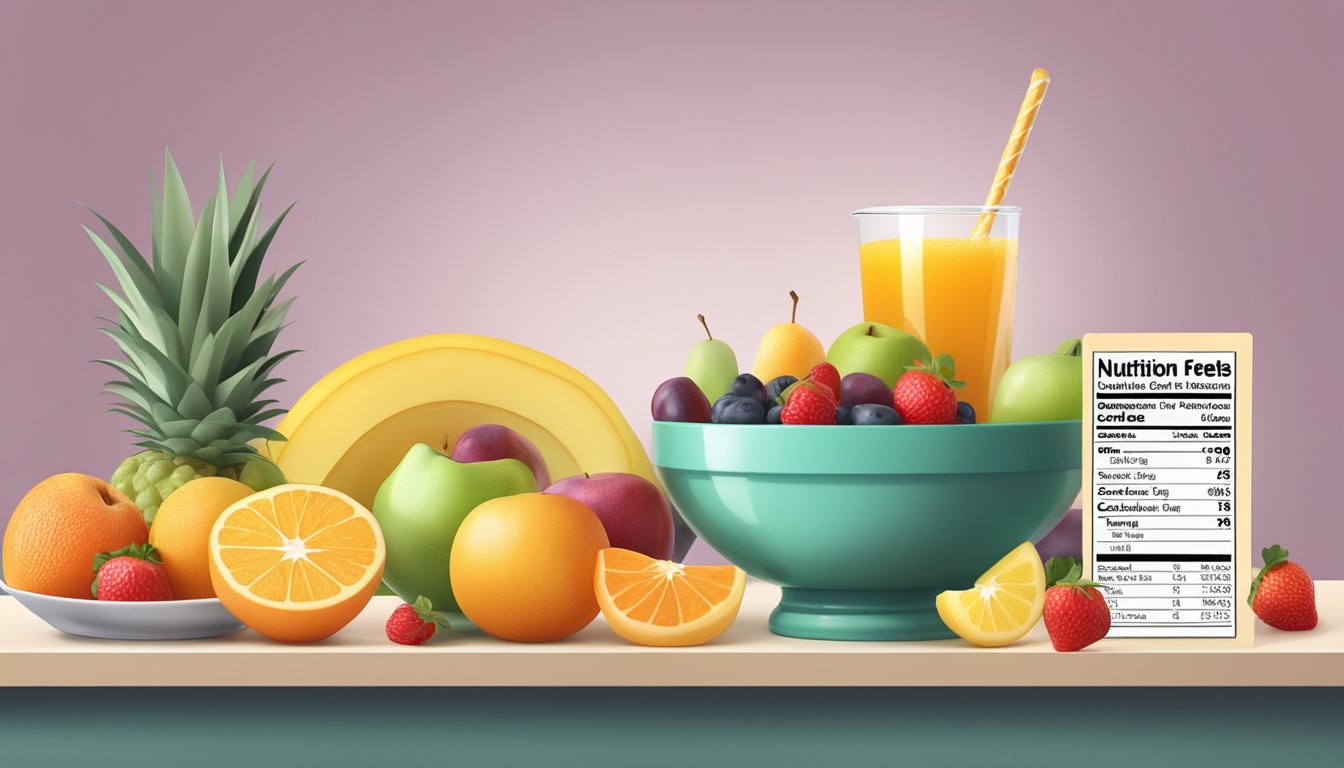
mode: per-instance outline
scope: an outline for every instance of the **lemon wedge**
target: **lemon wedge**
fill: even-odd
[[[1045,596],[1046,584],[1044,568],[1038,553],[1032,542],[1025,542],[1002,558],[977,579],[973,588],[965,590],[951,590],[940,593],[936,599],[936,608],[943,622],[960,637],[976,645],[990,647],[1006,645],[1023,637],[1041,619]]]

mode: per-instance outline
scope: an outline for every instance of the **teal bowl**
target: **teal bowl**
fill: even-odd
[[[935,596],[943,590],[968,588],[987,567],[1025,540],[1038,541],[1063,517],[1081,488],[1081,421],[941,426],[755,426],[654,422],[652,459],[669,496],[699,537],[752,576],[782,586],[782,599],[770,617],[770,631],[785,636],[834,640],[917,640],[952,636],[935,612]]]

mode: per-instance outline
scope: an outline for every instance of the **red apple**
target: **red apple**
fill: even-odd
[[[561,479],[546,489],[544,493],[568,496],[583,503],[595,512],[604,525],[611,546],[632,550],[657,559],[671,559],[675,536],[671,506],[660,490],[651,482],[637,475],[617,472],[590,475],[584,474]]]
[[[551,484],[550,473],[540,452],[529,439],[506,427],[494,424],[484,424],[468,429],[458,438],[451,451],[450,458],[458,463],[472,463],[511,458],[521,461],[532,471],[538,489],[544,489]]]

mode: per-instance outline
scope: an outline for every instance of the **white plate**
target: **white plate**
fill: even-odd
[[[245,626],[226,610],[217,598],[145,602],[124,602],[58,597],[18,590],[0,582],[0,591],[7,592],[26,608],[56,629],[70,634],[94,638],[132,640],[175,640],[211,637],[243,630]]]

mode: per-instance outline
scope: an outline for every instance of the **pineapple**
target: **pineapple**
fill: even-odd
[[[135,501],[150,524],[161,502],[183,484],[204,475],[237,478],[259,489],[285,481],[277,468],[249,442],[255,440],[284,440],[282,435],[262,423],[284,413],[272,399],[260,399],[263,392],[281,381],[270,376],[278,363],[295,351],[271,352],[293,299],[275,300],[298,265],[258,283],[262,261],[289,207],[258,237],[259,197],[270,169],[253,184],[254,166],[250,164],[230,199],[221,162],[217,189],[195,221],[183,181],[171,154],[166,151],[162,190],[154,190],[152,262],[147,262],[120,230],[96,212],[116,248],[85,227],[114,273],[120,292],[99,284],[118,309],[118,319],[98,329],[114,341],[123,357],[96,361],[118,370],[124,378],[106,383],[103,389],[121,400],[112,410],[138,422],[129,432],[142,440],[135,445],[147,449],[128,458],[114,472],[111,482]]]

